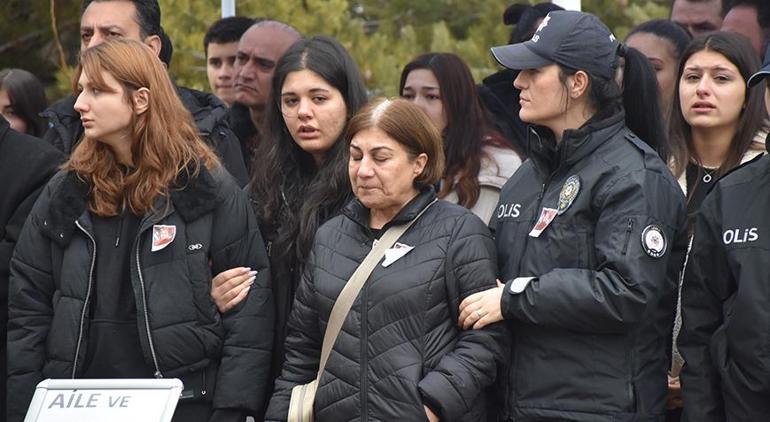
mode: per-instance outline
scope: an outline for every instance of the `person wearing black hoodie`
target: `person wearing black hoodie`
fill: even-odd
[[[0,178],[3,182],[0,186],[0,255],[0,338],[2,342],[0,349],[0,375],[3,379],[0,383],[0,416],[5,414],[6,340],[9,272],[10,259],[22,228],[34,202],[45,184],[64,160],[64,156],[54,148],[39,139],[13,130],[5,119],[0,116]]]
[[[167,65],[170,61],[172,52],[170,39],[163,31],[160,25],[161,15],[160,7],[157,0],[133,0],[129,1],[107,0],[85,0],[81,7],[81,51],[99,44],[110,37],[127,37],[143,42],[152,48]],[[230,129],[227,122],[227,107],[214,95],[191,89],[177,86],[177,92],[184,105],[193,116],[200,135],[217,153],[225,168],[236,180],[240,186],[245,186],[248,181],[248,175],[237,137]],[[49,130],[41,137],[67,155],[71,153],[84,134],[79,114],[74,110],[76,96],[71,95],[50,106],[41,115],[49,120]]]

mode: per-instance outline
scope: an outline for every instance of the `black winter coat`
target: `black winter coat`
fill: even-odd
[[[685,361],[681,375],[684,407],[684,420],[701,422],[732,421],[765,421],[770,419],[770,273],[768,267],[770,253],[770,157],[763,156],[740,167],[722,178],[703,202],[696,218],[694,241],[687,265],[682,291],[682,329],[678,338],[678,347]]]
[[[508,415],[516,421],[531,418],[551,418],[578,421],[650,421],[663,419],[668,363],[666,344],[672,330],[677,282],[686,246],[684,196],[669,170],[655,152],[625,127],[623,112],[603,120],[595,120],[578,130],[567,130],[557,148],[552,138],[531,129],[530,157],[508,181],[501,192],[495,227],[501,278],[507,281],[502,301],[503,314],[513,339],[508,386]],[[530,235],[544,207],[555,210],[556,216],[537,238]],[[534,277],[527,285],[525,277]]]
[[[57,150],[39,139],[12,130],[6,120],[0,116],[0,182],[0,244],[0,416],[6,413],[5,399],[7,306],[9,277],[9,265],[14,248],[25,221],[38,195],[49,179],[56,171],[58,165],[64,160],[64,156]]]
[[[209,171],[202,167],[197,177],[188,178],[182,170],[168,197],[158,197],[155,212],[142,218],[138,236],[133,242],[131,277],[137,309],[137,327],[145,363],[156,370],[156,376],[182,378],[186,390],[182,395],[211,401],[213,409],[233,409],[253,413],[261,410],[268,381],[273,324],[273,309],[266,253],[247,196],[224,170]],[[8,342],[10,355],[8,384],[9,422],[16,422],[22,419],[38,382],[46,378],[75,378],[80,376],[87,351],[89,302],[95,256],[90,212],[86,210],[88,186],[72,172],[62,172],[52,179],[37,201],[21,235],[11,265]],[[259,272],[247,299],[232,311],[221,316],[210,296],[211,275],[237,266],[247,266]],[[161,250],[151,251],[154,225],[172,225],[176,227],[174,240]]]
[[[192,116],[202,139],[215,150],[227,171],[233,176],[241,187],[246,185],[249,179],[238,139],[228,126],[227,107],[217,98],[211,94],[183,87],[176,87],[180,99]],[[80,115],[74,109],[76,96],[71,95],[56,103],[40,114],[49,120],[49,129],[41,138],[69,156],[82,137],[84,132],[80,119]]]
[[[320,381],[315,403],[315,421],[425,421],[423,404],[427,404],[444,421],[484,421],[486,397],[481,392],[493,382],[497,367],[504,355],[501,323],[479,330],[462,331],[458,326],[458,304],[468,295],[495,286],[495,262],[493,241],[481,220],[466,209],[440,200],[430,208],[398,241],[415,248],[387,267],[378,265],[362,290],[347,317]],[[374,236],[368,228],[368,210],[355,198],[342,212],[319,229],[297,293],[289,324],[289,334],[286,341],[286,361],[269,406],[266,420],[286,421],[292,386],[309,382],[316,377],[322,340],[333,305],[343,287],[370,250]],[[409,221],[436,197],[430,188],[414,199],[386,226]]]

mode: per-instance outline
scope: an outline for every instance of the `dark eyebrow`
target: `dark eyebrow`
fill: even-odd
[[[726,71],[733,73],[734,73],[734,70],[724,66],[720,65],[706,67],[694,65],[690,65],[685,67],[685,70],[701,70],[701,71],[705,69],[707,70]]]
[[[390,152],[395,151],[391,148],[386,146],[378,146],[380,147],[375,147],[371,149],[371,152],[374,153],[381,151],[388,151]]]
[[[105,26],[98,26],[98,29],[104,31],[109,31],[113,30],[118,32],[122,32],[123,30],[120,26],[114,25],[107,25]]]
[[[320,92],[325,93],[329,93],[330,91],[326,89],[322,88],[313,88],[308,91],[311,93],[316,93]],[[286,96],[294,96],[298,95],[295,92],[291,91],[286,91],[288,92],[283,92],[281,93],[281,97]]]

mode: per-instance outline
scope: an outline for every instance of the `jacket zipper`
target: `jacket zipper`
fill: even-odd
[[[84,327],[85,315],[88,305],[93,282],[93,273],[95,265],[96,251],[96,242],[93,236],[81,226],[80,222],[76,220],[75,223],[78,228],[85,233],[92,243],[93,247],[89,272],[89,278],[87,288],[86,296],[81,314],[81,315],[75,354],[73,362],[72,377],[74,379],[76,375],[78,358],[82,343]]]
[[[634,220],[630,218],[629,219],[627,225],[625,241],[623,250],[622,251],[622,255],[626,255],[634,225]]]
[[[156,352],[155,351],[149,323],[149,317],[148,313],[146,292],[141,267],[139,249],[140,242],[138,237],[137,239],[136,244],[136,257],[137,271],[142,292],[142,298],[145,324],[150,350],[156,371],[154,374],[154,378],[164,378],[159,368]]]
[[[364,285],[361,296],[361,325],[362,329],[361,354],[361,386],[360,391],[362,403],[361,421],[368,421],[368,395],[367,391],[368,369],[368,355],[367,350],[368,338],[367,307],[367,286]]]

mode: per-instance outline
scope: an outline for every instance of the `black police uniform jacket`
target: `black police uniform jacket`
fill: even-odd
[[[493,382],[497,367],[504,357],[504,325],[496,324],[481,330],[462,331],[458,326],[459,302],[468,295],[495,286],[495,257],[493,241],[483,222],[468,210],[444,201],[439,201],[431,206],[397,242],[415,247],[387,267],[378,264],[348,314],[320,381],[314,408],[316,421],[425,421],[426,417],[423,405],[427,404],[443,421],[481,421],[485,419],[486,398],[482,390]],[[315,236],[314,245],[297,292],[289,322],[285,362],[268,409],[266,421],[286,421],[291,389],[314,379],[318,369],[322,341],[334,302],[352,274],[370,251],[374,236],[368,227],[368,210],[355,198],[343,209],[342,214],[323,224]],[[436,198],[433,190],[428,188],[407,204],[387,226],[409,221]]]
[[[256,412],[265,404],[263,397],[269,375],[273,322],[273,310],[266,253],[247,196],[221,167],[210,172],[202,166],[196,178],[182,170],[167,196],[157,197],[154,212],[143,217],[137,237],[132,239],[131,278],[137,309],[137,327],[144,359],[158,377],[182,378],[189,396],[211,401],[213,409],[235,409],[245,412]],[[8,397],[10,422],[22,421],[37,383],[47,378],[77,378],[82,373],[88,340],[88,312],[96,250],[90,212],[85,208],[89,187],[72,172],[60,172],[49,182],[35,205],[23,230],[11,262],[8,343],[9,356]],[[210,297],[211,275],[236,266],[248,266],[259,272],[246,301],[231,311],[221,316]],[[176,225],[175,239],[163,249],[152,252],[153,225]]]
[[[183,87],[176,87],[180,100],[191,114],[202,139],[216,151],[224,166],[242,187],[248,183],[249,177],[241,151],[239,140],[230,128],[228,121],[228,108],[217,98],[211,94]],[[84,132],[80,119],[80,114],[73,109],[77,96],[71,95],[54,104],[40,114],[49,120],[49,129],[42,135],[43,139],[69,156],[72,152],[82,137]]]
[[[667,389],[667,344],[673,324],[677,280],[686,247],[684,195],[658,154],[626,128],[622,111],[604,119],[594,119],[579,129],[566,131],[557,147],[548,129],[530,129],[530,159],[512,176],[502,190],[498,209],[493,218],[501,279],[507,280],[502,300],[502,311],[512,336],[507,409],[512,419],[547,418],[597,422],[601,421],[662,420]],[[558,213],[537,238],[530,235],[544,208],[552,208]],[[520,277],[535,277],[527,285]]]
[[[719,181],[703,202],[696,217],[694,241],[687,265],[682,291],[682,329],[677,342],[685,361],[681,376],[683,388],[684,420],[704,422],[717,421],[765,421],[770,419],[770,271],[767,266],[770,261],[770,158],[763,156],[733,171]]]

